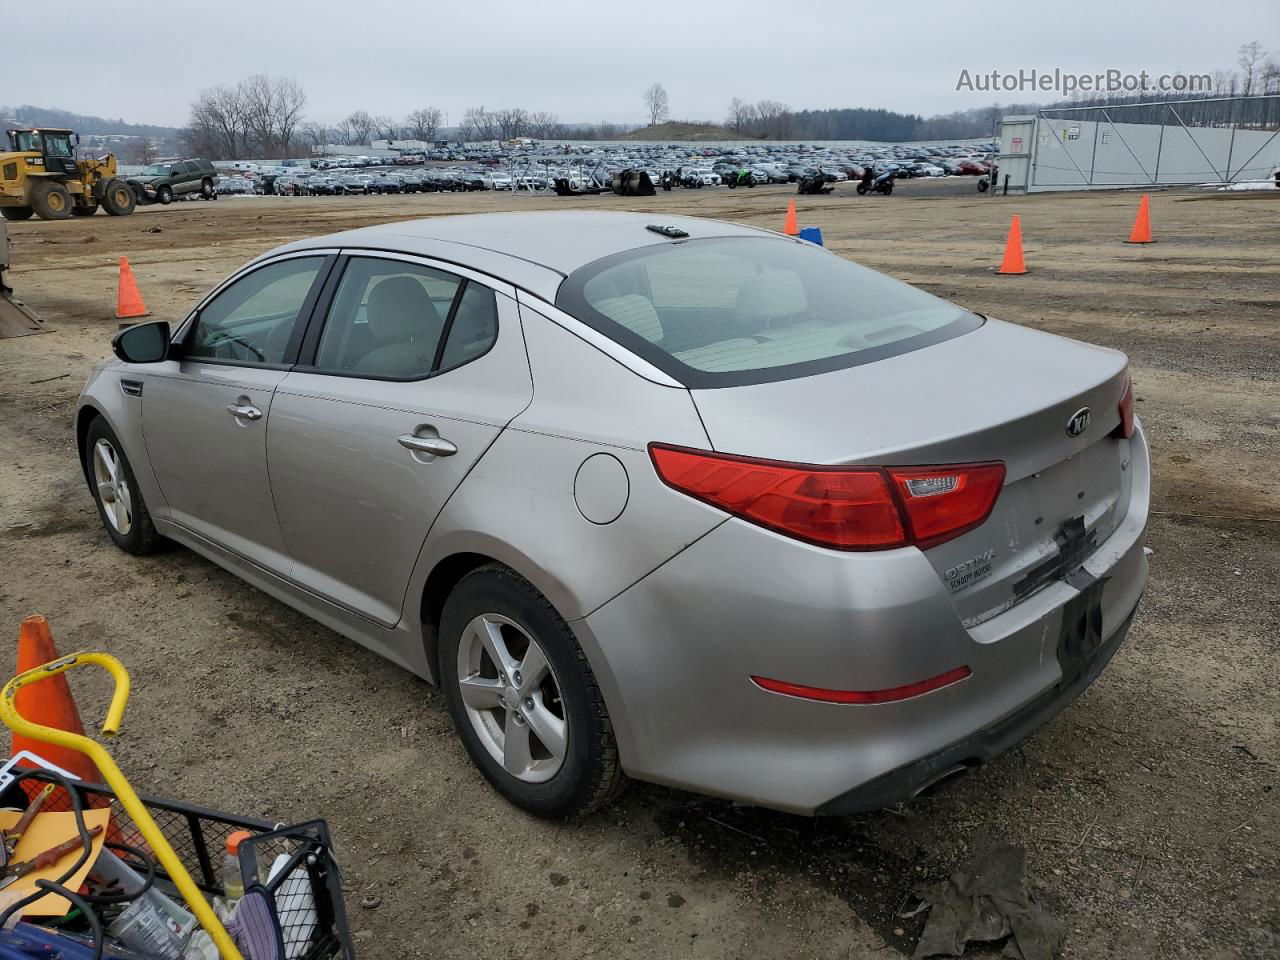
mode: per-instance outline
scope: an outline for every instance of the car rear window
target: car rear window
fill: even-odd
[[[762,237],[692,240],[629,251],[591,263],[570,275],[559,290],[557,305],[692,388],[721,387],[790,379],[894,356],[960,335],[981,325],[981,318],[948,302],[804,242]]]

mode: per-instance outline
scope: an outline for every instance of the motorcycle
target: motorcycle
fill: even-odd
[[[897,170],[890,169],[876,176],[872,179],[866,178],[859,182],[856,189],[859,195],[864,195],[871,191],[889,196],[892,192]]]

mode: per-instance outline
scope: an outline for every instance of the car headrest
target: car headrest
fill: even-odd
[[[418,339],[438,337],[443,325],[443,320],[423,285],[411,276],[397,276],[382,280],[371,290],[367,301],[366,316],[370,333],[378,343],[395,343]]]
[[[594,307],[599,312],[649,341],[656,343],[664,337],[661,322],[651,301],[645,297],[637,294],[628,294],[622,296],[606,298],[595,302]]]

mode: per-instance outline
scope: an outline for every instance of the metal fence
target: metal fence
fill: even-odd
[[[1097,189],[1260,180],[1273,177],[1280,166],[1280,94],[1245,97],[1193,99],[1075,107],[1044,108],[1033,115],[1004,118],[1000,133],[1000,180],[1009,177],[1009,192]]]

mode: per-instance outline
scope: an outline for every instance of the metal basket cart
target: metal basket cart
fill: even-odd
[[[255,942],[275,939],[261,955],[282,960],[355,960],[342,895],[341,876],[325,821],[314,820],[290,826],[229,814],[181,802],[136,794],[104,749],[89,739],[65,733],[57,742],[78,750],[85,743],[109,784],[93,784],[71,779],[55,768],[11,770],[12,763],[0,768],[0,802],[20,797],[22,781],[62,785],[44,804],[47,811],[83,809],[110,804],[113,810],[108,838],[138,853],[160,889],[186,905],[215,943],[223,960],[260,960],[252,950],[246,953],[235,946],[206,898],[224,892],[219,869],[230,834],[245,830],[250,836],[240,842],[238,856],[247,900],[252,894],[263,910]],[[40,740],[47,730],[23,720],[13,707],[13,694],[32,674],[50,675],[90,662],[108,669],[118,683],[104,730],[108,735],[117,729],[128,692],[128,676],[119,662],[105,654],[90,653],[68,656],[14,678],[0,695],[0,717],[10,726]]]

